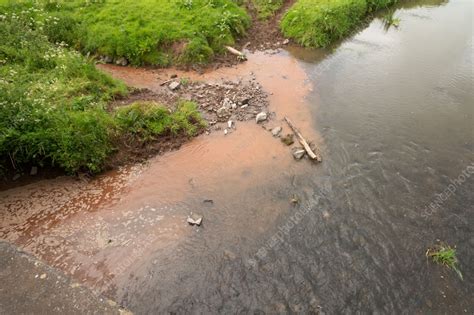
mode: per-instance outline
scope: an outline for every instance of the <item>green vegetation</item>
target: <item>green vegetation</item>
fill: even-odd
[[[166,66],[173,64],[205,63],[211,60],[214,54],[222,51],[224,45],[233,45],[236,36],[242,35],[249,24],[249,17],[245,11],[231,0],[102,0],[91,1],[81,0],[57,1],[49,0],[31,1],[23,0],[21,6],[40,8],[46,10],[55,20],[45,22],[45,31],[53,42],[63,41],[81,52],[118,59],[124,57],[133,65],[155,65]],[[11,4],[11,8],[18,6]]]
[[[391,26],[398,27],[400,22],[400,18],[394,16],[395,11],[394,10],[390,10],[389,12],[384,15],[382,19],[384,23],[384,27],[387,31]]]
[[[252,2],[258,13],[259,18],[264,19],[266,19],[274,15],[275,12],[281,8],[284,2],[283,0],[252,0]]]
[[[158,136],[170,134],[174,135],[183,134],[190,136],[196,135],[200,128],[204,127],[205,123],[198,111],[195,103],[186,101],[178,104],[176,110],[171,112],[165,107],[159,104],[151,102],[137,102],[133,104],[119,108],[115,114],[115,120],[119,129],[123,134],[127,134],[136,138],[141,141],[148,141],[153,140]]]
[[[290,37],[294,39],[303,46],[324,47],[350,34],[365,18],[369,14],[375,11],[390,6],[399,0],[298,0],[285,15],[281,22],[281,28],[285,36]]]
[[[445,266],[455,271],[462,280],[463,278],[462,274],[458,268],[458,260],[456,256],[456,249],[444,244],[440,244],[428,249],[426,253],[426,257],[431,257],[434,262]]]
[[[64,43],[54,44],[47,39],[48,23],[54,23],[57,19],[41,9],[31,8],[20,11],[0,13],[0,94],[0,171],[12,168],[21,169],[24,165],[57,166],[71,173],[81,170],[92,172],[100,171],[102,165],[112,150],[112,139],[130,131],[124,128],[125,109],[119,110],[115,116],[106,111],[107,103],[116,97],[125,95],[128,89],[121,83],[98,71],[92,63],[75,51],[68,49]],[[199,115],[191,103],[182,103],[175,113],[163,115],[166,123],[162,132],[183,133],[187,135],[194,135],[201,125]],[[141,118],[157,123],[157,116],[152,115]]]

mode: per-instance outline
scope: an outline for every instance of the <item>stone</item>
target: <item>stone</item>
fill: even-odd
[[[306,153],[306,151],[305,150],[301,148],[298,148],[292,151],[293,157],[297,160],[299,160],[303,158],[303,157]]]
[[[288,146],[292,145],[294,142],[294,135],[292,134],[287,134],[287,135],[281,138],[281,141]]]
[[[173,74],[169,77],[172,79],[176,78],[179,76],[177,74]]]
[[[31,168],[30,175],[33,176],[37,175],[38,171],[38,168],[35,166],[34,166]]]
[[[256,121],[257,123],[267,120],[267,113],[263,112],[260,112],[260,113],[256,115]]]
[[[105,63],[113,63],[113,58],[109,56],[105,55],[107,56],[103,56],[102,59],[102,61]]]
[[[223,106],[223,107],[220,108],[216,111],[217,117],[222,118],[226,118],[230,117],[231,114],[229,108],[227,108]]]
[[[228,130],[226,129],[224,129],[224,135],[227,135],[228,134]]]
[[[232,128],[233,124],[233,122],[234,121],[230,120],[226,123],[228,124],[228,128]]]
[[[283,127],[279,126],[274,128],[271,130],[271,132],[274,137],[278,137],[282,130],[282,128]]]
[[[115,63],[118,65],[123,66],[127,66],[128,64],[128,62],[126,58],[122,57],[120,58],[118,58]]]
[[[242,105],[240,108],[243,109],[247,108],[249,105],[247,104]]]
[[[202,222],[203,218],[204,217],[195,214],[191,214],[187,219],[187,223],[191,225],[195,225],[200,226]]]
[[[285,39],[283,42],[283,45],[288,45],[289,43],[289,39]]]
[[[170,83],[168,87],[169,87],[169,89],[173,91],[178,89],[180,87],[180,83],[175,81],[174,81]]]

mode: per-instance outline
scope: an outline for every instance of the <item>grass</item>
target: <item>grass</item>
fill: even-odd
[[[367,15],[378,10],[389,6],[395,4],[398,0],[299,0],[292,6],[284,16],[281,22],[281,28],[284,35],[293,39],[300,44],[307,47],[327,47],[332,43],[343,38],[348,35],[360,24],[361,24]]]
[[[165,107],[157,103],[151,102],[137,102],[130,105],[118,108],[115,113],[115,120],[121,133],[134,137],[140,141],[145,142],[153,140],[160,136],[171,134],[173,135],[184,134],[188,136],[194,136],[203,127],[205,127],[205,123],[198,111],[195,103],[187,101],[179,102],[174,111],[170,111]]]
[[[267,19],[274,15],[276,11],[278,11],[282,6],[284,2],[283,0],[251,0],[258,13],[258,17],[261,19]]]
[[[52,23],[46,23],[45,30],[47,34],[54,42],[63,41],[85,54],[107,56],[116,60],[124,56],[133,65],[151,65],[168,66],[172,64],[196,64],[209,62],[215,54],[223,51],[224,45],[232,45],[236,37],[243,34],[249,25],[250,20],[247,12],[231,0],[102,0],[90,1],[80,0],[58,1],[48,0],[30,1],[14,1],[21,2],[22,6],[42,8],[57,19]],[[10,7],[17,6],[11,3]]]
[[[390,10],[389,12],[384,15],[382,19],[384,24],[384,27],[387,31],[390,27],[398,27],[400,22],[400,18],[394,16],[394,10]]]
[[[126,86],[97,70],[92,62],[63,43],[53,44],[47,34],[48,23],[54,23],[57,19],[46,11],[35,8],[28,8],[21,11],[4,12],[0,16],[0,96],[0,172],[14,169],[18,172],[29,165],[46,166],[57,166],[72,174],[81,170],[93,173],[100,171],[106,159],[113,152],[112,139],[134,132],[145,139],[159,135],[154,129],[141,134],[137,124],[126,125],[126,107],[115,113],[106,112],[107,104],[113,99],[127,94]],[[161,108],[162,116],[152,115],[145,111],[140,119],[150,126],[157,126],[162,118],[164,129],[160,132],[181,133],[194,135],[202,123],[199,115],[192,103],[182,103],[175,112],[170,113]],[[141,106],[135,104],[132,109]]]
[[[462,280],[463,278],[462,274],[458,268],[458,260],[456,256],[456,249],[444,244],[440,244],[428,249],[425,256],[432,258],[433,262],[440,264],[449,268],[455,271]]]

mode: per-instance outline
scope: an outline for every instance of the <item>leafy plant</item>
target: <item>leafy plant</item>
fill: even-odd
[[[431,258],[434,262],[445,266],[455,271],[462,280],[463,278],[462,274],[458,267],[458,260],[456,254],[456,249],[445,244],[440,244],[430,248],[426,252],[426,256]]]

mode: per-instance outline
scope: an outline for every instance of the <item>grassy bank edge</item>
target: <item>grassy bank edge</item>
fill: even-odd
[[[399,0],[298,0],[286,13],[280,23],[281,30],[285,36],[291,38],[301,45],[307,47],[326,47],[338,40],[344,38],[356,29],[371,14],[381,9],[386,8],[397,3]]]

